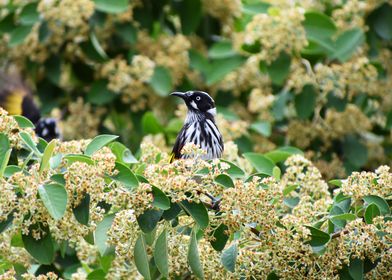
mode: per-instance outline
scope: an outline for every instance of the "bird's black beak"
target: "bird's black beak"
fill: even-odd
[[[181,92],[174,92],[170,94],[170,95],[179,97],[185,100],[186,98],[187,97],[185,93]]]

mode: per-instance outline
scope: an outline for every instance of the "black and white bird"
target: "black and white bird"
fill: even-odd
[[[215,122],[216,111],[215,102],[208,93],[201,91],[188,91],[186,92],[173,92],[171,95],[182,98],[187,106],[188,110],[185,122],[177,137],[176,141],[173,148],[171,162],[175,159],[187,158],[187,156],[181,154],[181,151],[185,144],[192,143],[206,151],[206,154],[201,156],[202,159],[207,160],[221,157],[224,147],[222,136]]]
[[[56,119],[52,118],[43,118],[38,107],[34,101],[33,95],[31,91],[18,75],[10,75],[0,71],[0,106],[4,108],[11,115],[22,115],[30,120],[35,126],[35,131],[38,136],[48,141],[52,140],[52,139],[61,137]]]

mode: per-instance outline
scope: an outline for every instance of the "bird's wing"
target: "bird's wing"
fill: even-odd
[[[188,124],[185,124],[179,133],[176,139],[175,143],[173,147],[172,153],[170,159],[170,163],[171,163],[176,159],[180,158],[181,156],[181,151],[183,147],[185,144],[185,137],[186,131],[189,126]]]

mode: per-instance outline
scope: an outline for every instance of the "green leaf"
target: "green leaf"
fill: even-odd
[[[188,250],[188,262],[194,275],[198,278],[200,279],[204,279],[203,267],[200,261],[198,246],[197,241],[196,233],[196,229],[194,227],[191,234],[191,238]]]
[[[343,222],[355,220],[356,218],[357,217],[353,214],[349,213],[342,213],[344,214],[332,215],[330,218],[331,222],[340,227],[341,227],[340,221],[345,221]]]
[[[282,173],[280,168],[278,166],[274,166],[272,171],[273,175],[274,178],[279,181],[281,177],[281,173]]]
[[[80,154],[69,154],[65,156],[64,157],[65,161],[66,160],[68,165],[70,165],[75,162],[83,162],[88,164],[89,165],[94,165],[94,161],[89,156]]]
[[[299,149],[294,147],[288,146],[284,146],[286,147],[282,147],[267,153],[263,155],[268,158],[273,162],[276,163],[285,161],[287,158],[291,156],[296,154],[303,155],[303,152]]]
[[[47,209],[49,213],[55,220],[59,220],[64,216],[66,209],[68,197],[67,198],[67,193],[64,186],[56,183],[52,183],[54,184],[40,185],[38,188],[38,192],[41,199],[43,203]]]
[[[384,3],[384,4],[371,13],[371,14],[368,18],[370,22],[369,25],[373,27],[377,34],[378,35],[385,40],[392,40],[392,7],[389,3]]]
[[[209,223],[209,219],[208,212],[203,203],[201,203],[189,202],[185,200],[179,203],[182,208],[194,219],[201,229],[205,229],[208,225]]]
[[[225,170],[226,173],[234,179],[240,179],[244,177],[245,176],[245,172],[239,167],[233,163],[222,159],[219,161],[226,163],[230,165],[230,168]]]
[[[85,153],[85,155],[90,156],[94,154],[94,153],[102,148],[111,142],[118,138],[118,136],[114,135],[108,135],[102,134],[104,135],[99,135],[94,138],[88,145],[86,148]]]
[[[0,133],[0,178],[2,178],[6,169],[12,150],[10,146],[10,143],[8,138],[4,133]]]
[[[30,226],[28,235],[22,235],[22,239],[23,241],[24,247],[34,259],[36,259],[39,263],[48,265],[52,263],[54,259],[55,253],[54,244],[48,227],[41,224],[39,227],[43,235],[44,234],[42,238],[37,240],[33,237],[32,232],[34,229],[38,229],[37,225]]]
[[[141,234],[138,238],[135,245],[134,250],[134,258],[135,264],[138,270],[142,276],[146,279],[152,279],[151,277],[149,265],[149,261],[148,257],[147,252],[146,242],[143,234]]]
[[[283,193],[284,196],[286,196],[298,188],[298,185],[294,184],[296,185],[288,185],[288,186],[284,188]]]
[[[89,36],[89,40],[80,44],[80,46],[83,52],[87,57],[88,58],[95,62],[101,63],[105,62],[108,58],[107,54],[105,52],[100,44],[96,35],[94,32],[91,32]]]
[[[178,13],[180,17],[182,33],[185,35],[189,35],[196,30],[200,23],[202,15],[202,4],[200,0],[184,0],[177,3],[176,3],[178,7]]]
[[[142,125],[144,134],[154,134],[163,133],[164,131],[163,127],[162,126],[156,118],[152,112],[148,111],[143,116],[142,121]]]
[[[380,210],[376,204],[372,203],[366,207],[366,208],[364,216],[365,220],[367,224],[372,224],[373,222],[373,218],[381,215]]]
[[[236,53],[234,50],[230,41],[223,41],[213,44],[212,46],[209,50],[208,52],[208,56],[213,59],[218,59],[227,58],[235,55]]]
[[[234,183],[230,176],[229,176],[225,174],[219,174],[219,175],[215,177],[214,181],[218,184],[225,188],[232,188],[234,187]]]
[[[139,185],[139,182],[137,178],[133,172],[131,171],[129,167],[121,163],[117,162],[115,164],[115,169],[119,172],[111,178],[123,184],[129,190],[131,190],[135,188]]]
[[[41,157],[41,154],[37,148],[36,144],[35,143],[31,137],[31,135],[26,132],[22,131],[24,132],[20,132],[19,135],[21,139],[28,149],[29,150],[35,154],[36,156]]]
[[[154,186],[152,186],[152,191],[154,199],[153,202],[153,206],[163,210],[167,210],[170,209],[170,200],[163,191],[162,191],[158,188]]]
[[[331,59],[337,59],[342,62],[344,62],[351,58],[351,57],[357,50],[365,41],[365,36],[363,32],[360,28],[355,28],[348,30],[341,34],[337,39],[335,45],[335,51],[332,55]]]
[[[363,199],[366,203],[370,204],[373,203],[379,208],[381,214],[383,215],[387,215],[391,214],[391,212],[388,204],[385,199],[375,195],[370,195],[363,197]]]
[[[39,14],[37,10],[38,3],[31,3],[24,6],[19,16],[20,23],[23,25],[32,25],[39,21]]]
[[[144,212],[144,213],[137,217],[137,221],[141,230],[145,233],[149,233],[153,231],[156,227],[158,223],[162,216],[163,212],[162,210],[149,209],[145,211]]]
[[[91,89],[90,90],[87,94],[87,98],[88,102],[97,105],[103,105],[109,103],[115,99],[116,95],[116,94],[108,89],[107,86],[108,82],[105,80],[97,80],[91,85]]]
[[[13,116],[17,123],[18,123],[19,127],[24,128],[35,128],[34,124],[27,118],[23,116],[19,115],[14,115],[16,116]]]
[[[8,178],[12,176],[14,174],[23,170],[21,167],[14,165],[9,165],[4,169],[4,173],[3,175]],[[0,169],[0,177],[1,179],[1,174],[2,170],[1,172],[1,166]]]
[[[358,168],[362,166],[367,163],[368,157],[368,152],[366,146],[359,141],[358,138],[352,135],[348,135],[344,140],[343,145],[343,150],[345,158],[351,165]]]
[[[134,156],[130,150],[126,146],[119,142],[112,142],[114,143],[110,143],[108,146],[112,151],[115,156],[117,161],[124,164],[130,164],[137,163],[138,161]]]
[[[321,39],[330,38],[336,33],[337,29],[334,23],[330,17],[324,14],[319,12],[312,11],[305,13],[305,19],[303,23],[306,33],[308,39],[312,40],[313,39]]]
[[[228,229],[227,225],[221,224],[216,228],[213,233],[214,240],[211,241],[211,244],[213,248],[217,251],[219,251],[223,250],[230,236],[225,233]]]
[[[172,203],[171,201],[170,205],[170,209],[164,211],[162,216],[165,220],[169,221],[175,219],[180,212],[181,212],[181,207],[176,203]]]
[[[115,30],[118,35],[126,42],[130,44],[134,44],[137,42],[138,34],[138,29],[132,24],[128,22],[126,22],[122,24],[117,24]]]
[[[310,228],[311,235],[311,239],[308,243],[313,247],[318,247],[326,245],[331,239],[330,235],[327,233],[311,226],[306,226],[309,230]]]
[[[108,13],[121,13],[127,11],[128,7],[128,0],[109,0],[111,1],[103,0],[94,0],[96,10]]]
[[[258,133],[263,136],[267,137],[271,136],[271,130],[272,132],[271,123],[267,121],[258,121],[260,122],[256,122],[252,124],[251,124],[250,128],[254,131]]]
[[[298,205],[300,198],[298,197],[287,197],[283,199],[283,203],[290,208],[293,208]]]
[[[202,73],[206,73],[205,72],[209,66],[208,59],[194,49],[190,49],[188,55],[189,53],[190,67],[193,69],[198,71]]]
[[[11,211],[7,216],[6,220],[2,220],[0,223],[0,234],[5,230],[11,226],[14,218],[14,212],[16,211]]]
[[[108,237],[107,233],[111,226],[113,222],[115,216],[116,215],[112,214],[111,215],[105,216],[103,220],[97,225],[94,236],[94,242],[96,246],[97,246],[101,256],[103,256],[110,252],[111,250],[107,244],[106,242]]]
[[[231,272],[235,272],[235,266],[238,253],[238,250],[236,242],[235,244],[234,244],[224,251],[222,253],[221,257],[221,261],[223,265],[227,270]]]
[[[14,19],[15,14],[13,13],[9,13],[9,14],[0,20],[0,35],[2,35],[4,33],[8,33],[12,31],[15,28]]]
[[[54,138],[46,147],[41,160],[40,166],[40,170],[39,171],[41,175],[43,171],[47,170],[50,166],[50,159],[52,156],[56,145],[56,141]]]
[[[248,3],[244,3],[242,6],[242,11],[243,13],[251,16],[256,15],[262,13],[267,13],[269,8],[271,5],[271,4],[263,2],[256,2],[255,1]]]
[[[106,278],[106,273],[101,269],[97,269],[91,272],[87,275],[87,280],[105,280]]]
[[[266,69],[273,83],[277,85],[282,85],[284,81],[285,81],[290,72],[291,58],[289,55],[284,52],[282,52],[277,59],[270,64],[271,65],[266,65]]]
[[[170,71],[166,68],[162,66],[156,66],[154,69],[154,73],[149,82],[150,85],[158,95],[163,97],[168,96],[172,89],[173,89],[173,85]]]
[[[273,169],[275,166],[274,162],[265,156],[255,153],[243,153],[244,156],[251,164],[257,171],[257,172],[265,174],[269,176],[273,176]]]
[[[359,259],[352,259],[348,268],[349,275],[354,279],[352,280],[363,280],[364,278],[364,264],[363,260]]]
[[[314,111],[315,105],[316,105],[317,93],[313,85],[306,84],[303,88],[301,93],[295,96],[295,105],[297,116],[301,119],[305,120],[310,118]]]
[[[168,278],[169,276],[169,270],[168,259],[169,257],[168,254],[167,231],[165,228],[159,236],[155,244],[154,251],[154,259],[157,267],[160,272],[164,277]]]
[[[10,37],[9,43],[9,47],[15,47],[19,45],[24,42],[25,38],[30,34],[32,27],[31,25],[27,26],[21,26],[17,27],[11,32]]]
[[[237,55],[222,59],[216,59],[212,61],[212,62],[206,70],[206,82],[208,86],[210,86],[222,80],[226,75],[235,70],[239,67],[245,62],[244,58],[238,55]]]
[[[334,185],[340,187],[342,186],[342,180],[338,179],[335,179],[328,181],[329,184]]]
[[[78,222],[84,225],[88,225],[89,221],[90,200],[90,196],[87,192],[84,197],[81,201],[76,207],[72,208],[73,213],[75,217]]]

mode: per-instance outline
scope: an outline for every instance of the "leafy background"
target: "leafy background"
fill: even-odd
[[[224,158],[234,162],[247,173],[251,173],[262,152],[267,153],[284,146],[298,146],[320,171],[324,179],[344,178],[354,171],[373,170],[382,164],[391,166],[392,148],[392,114],[391,73],[392,5],[390,1],[248,1],[231,0],[133,1],[120,0],[112,1],[91,0],[33,1],[1,1],[0,20],[0,61],[2,68],[21,74],[35,93],[43,114],[59,118],[65,140],[88,139],[100,134],[120,135],[119,139],[133,154],[118,142],[112,150],[117,155],[127,151],[126,162],[135,173],[141,175],[147,160],[131,166],[143,154],[141,143],[151,142],[163,152],[168,152],[182,124],[186,108],[168,95],[171,91],[199,89],[208,92],[215,98],[219,113],[217,121],[228,147]],[[46,188],[38,190],[40,197],[54,219],[61,217],[62,209],[49,210],[51,191],[56,190],[54,183]],[[388,213],[382,201],[374,204],[366,198],[363,203],[369,218]],[[333,215],[345,215],[333,220],[353,220],[347,213],[363,216],[358,209],[340,205]],[[270,162],[263,159],[256,171],[279,177]],[[23,135],[22,140],[41,163],[43,151],[36,151],[34,141]],[[312,230],[314,244],[325,244],[330,238],[317,231],[321,225]],[[232,183],[227,177],[222,176],[216,181],[226,186]],[[299,150],[289,148],[282,160]],[[299,202],[296,198],[285,202],[292,206]],[[197,241],[190,232],[192,249]],[[139,239],[136,246],[143,248],[145,241]],[[238,158],[237,150],[247,156]],[[64,149],[64,154],[76,152]],[[88,157],[93,154],[82,149]],[[339,198],[334,201],[339,203],[345,199]],[[119,164],[116,169],[125,170]],[[143,253],[138,259],[146,259]],[[229,250],[226,254],[235,254]]]

